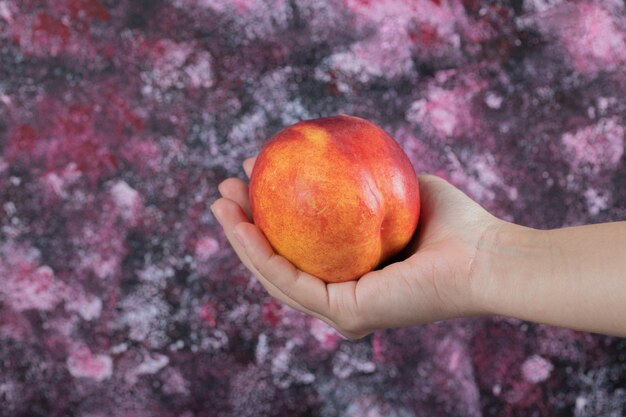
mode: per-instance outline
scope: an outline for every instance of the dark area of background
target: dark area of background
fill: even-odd
[[[270,134],[295,121],[345,112],[380,123],[402,145],[418,171],[435,173],[449,179],[496,215],[532,227],[545,228],[626,219],[626,165],[624,156],[626,111],[626,7],[623,1],[327,0],[142,0],[0,0],[0,416],[180,416],[348,416],[368,417],[471,416],[626,416],[626,341],[499,317],[464,319],[411,328],[382,331],[357,342],[344,341],[325,325],[273,302],[234,256],[208,208],[217,197],[217,183],[229,176],[242,176],[241,161],[257,152]]]

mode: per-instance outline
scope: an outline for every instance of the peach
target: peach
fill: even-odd
[[[415,232],[420,210],[420,201],[417,177],[409,159],[397,143],[378,126],[361,118],[341,115],[296,123],[279,132],[267,142],[258,156],[251,175],[250,200],[253,219],[277,253],[285,257],[300,269],[328,282],[340,282],[357,279],[392,257],[405,247]]]

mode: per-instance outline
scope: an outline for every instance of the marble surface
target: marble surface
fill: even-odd
[[[626,7],[624,1],[330,0],[0,0],[0,416],[144,417],[293,416],[400,417],[445,416],[626,416],[626,340],[495,317],[464,319],[411,328],[381,331],[357,342],[344,341],[326,325],[273,302],[235,257],[208,208],[217,195],[216,185],[227,176],[242,176],[241,161],[257,152],[271,134],[296,121],[345,112],[380,123],[403,146],[417,170],[448,178],[496,215],[532,227],[543,228],[626,219]]]

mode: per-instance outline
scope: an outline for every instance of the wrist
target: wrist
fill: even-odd
[[[493,225],[486,229],[478,244],[471,279],[471,290],[477,314],[489,314],[504,315],[522,318],[525,314],[520,314],[526,306],[534,304],[528,297],[532,293],[533,277],[545,276],[549,251],[549,239],[546,231],[525,227],[501,220],[497,220]]]

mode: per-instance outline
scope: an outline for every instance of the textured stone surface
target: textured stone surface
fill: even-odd
[[[241,161],[257,152],[270,134],[295,121],[345,112],[366,118],[383,126],[403,146],[417,170],[445,176],[498,216],[529,226],[546,228],[626,218],[626,160],[624,156],[626,116],[626,11],[623,1],[530,0],[503,2],[428,0],[181,0],[159,1],[101,0],[0,0],[0,416],[398,416],[441,416],[626,415],[626,344],[623,340],[500,318],[465,319],[413,328],[382,331],[355,343],[344,341],[323,324],[273,302],[236,259],[207,207],[217,196],[217,183],[228,176],[242,176]]]

